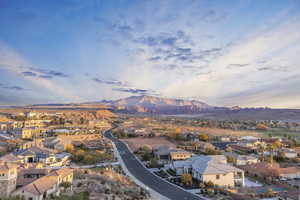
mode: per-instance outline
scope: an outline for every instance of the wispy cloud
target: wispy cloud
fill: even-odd
[[[113,88],[114,91],[129,93],[133,94],[137,94],[144,95],[148,94],[148,92],[150,91],[141,89],[125,88]]]
[[[29,81],[38,87],[46,89],[50,91],[55,94],[59,95],[70,101],[78,101],[80,98],[74,95],[69,91],[68,91],[61,85],[59,85],[52,81],[44,78],[38,77],[35,75],[45,75],[50,77],[55,76],[65,77],[65,74],[57,72],[53,70],[46,71],[31,67],[24,67],[27,66],[32,66],[31,64],[16,52],[16,51],[5,44],[0,42],[0,68],[8,71],[13,73],[17,75],[22,75],[25,80]],[[17,90],[21,88],[15,88]]]
[[[33,72],[29,71],[26,71],[21,73],[25,76],[28,76],[33,77],[37,76],[37,74]]]
[[[18,86],[5,86],[2,88],[12,90],[19,91],[26,90],[22,87]]]
[[[12,85],[14,86],[2,83],[0,83],[0,88],[1,88],[14,91],[21,91],[26,90],[26,89],[20,86]]]
[[[23,76],[36,77],[50,79],[54,77],[65,78],[69,77],[68,75],[62,72],[57,71],[53,70],[43,69],[39,68],[29,67],[20,66],[20,69],[28,69],[31,71],[25,71],[21,73]]]
[[[103,84],[115,86],[128,86],[128,83],[117,80],[106,80],[98,78],[93,78],[92,80],[98,83]]]
[[[155,96],[159,96],[161,95],[157,92],[153,90],[149,89],[140,89],[127,87],[125,88],[114,88],[111,90],[115,91],[127,93],[134,95],[138,94],[139,95],[146,95]]]

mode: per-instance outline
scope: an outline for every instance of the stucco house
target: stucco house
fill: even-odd
[[[24,163],[39,163],[37,162],[43,163],[47,165],[49,165],[56,162],[56,159],[55,154],[52,150],[44,148],[35,147],[31,147],[27,149],[20,150],[14,153],[16,157],[23,160]]]
[[[243,170],[241,170],[228,164],[227,165],[227,160],[225,156],[221,155],[211,156],[206,156],[200,155],[202,156],[195,156],[188,159],[184,161],[177,161],[173,162],[172,167],[176,172],[178,176],[184,173],[191,173],[192,177],[202,182],[208,182],[210,181],[216,185],[220,186],[229,187],[244,186],[244,174]]]
[[[17,171],[17,169],[18,165],[4,162],[2,161],[0,161],[0,199],[3,197],[9,197],[12,191],[16,189]]]
[[[53,196],[59,196],[60,194],[60,183],[64,182],[68,182],[72,183],[73,181],[73,170],[64,168],[56,171],[52,172],[48,175],[42,177],[36,180],[31,183],[24,186],[18,189],[11,194],[14,196],[18,196],[22,197],[26,200],[40,200]]]

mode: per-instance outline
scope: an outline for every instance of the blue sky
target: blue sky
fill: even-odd
[[[0,0],[0,105],[16,105],[40,103],[80,102],[122,98],[133,95],[153,95],[167,97],[203,100],[209,104],[231,106],[237,105],[246,106],[259,106],[300,108],[300,65],[300,1],[262,0],[184,0],[180,1],[156,0],[62,0],[58,1],[48,0]]]

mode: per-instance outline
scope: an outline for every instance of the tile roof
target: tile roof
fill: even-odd
[[[0,170],[8,170],[13,168],[17,168],[18,166],[18,165],[6,162],[0,161]]]
[[[35,195],[40,195],[52,188],[57,184],[58,184],[58,179],[60,174],[63,178],[64,177],[67,175],[68,175],[74,171],[71,169],[63,168],[61,169],[60,169],[50,173],[51,174],[42,177],[34,181],[33,182],[18,189],[17,191],[26,191]]]
[[[13,154],[11,153],[9,154],[7,154],[1,157],[0,156],[0,161],[7,162],[17,162],[21,160],[22,159],[20,159]]]
[[[185,161],[175,161],[174,164],[175,168],[180,167],[186,167],[191,168],[196,171],[202,174],[222,174],[232,172],[239,172],[243,171],[230,165],[226,163],[226,157],[222,155],[217,155],[215,156],[195,156],[190,158]]]
[[[268,175],[274,175],[278,176],[282,175],[299,173],[300,175],[300,171],[298,168],[294,167],[281,168],[279,164],[277,163],[272,163],[274,164],[264,162],[258,163],[243,166],[240,168],[243,168],[245,170],[249,170],[250,173],[251,171],[259,174]]]

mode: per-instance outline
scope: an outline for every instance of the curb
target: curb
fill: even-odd
[[[144,162],[143,164],[141,160],[140,162],[140,158],[139,160],[129,147],[127,143],[124,143],[124,142],[120,140],[120,142],[121,142],[126,145],[129,150],[134,156],[137,161],[141,163],[143,167],[155,176],[168,183],[171,184],[176,187],[186,192],[188,192],[194,195],[203,199],[204,200],[212,200],[210,199],[205,197],[192,193],[185,189],[177,185],[166,180],[152,172],[146,167],[145,168]]]
[[[120,166],[121,165],[123,169],[126,174],[127,175],[138,185],[148,191],[151,195],[151,197],[149,197],[153,200],[171,200],[166,197],[160,194],[154,190],[150,188],[144,184],[132,175],[127,168],[122,159],[114,143],[115,142],[112,142],[115,154],[116,154],[115,156],[117,157],[120,162]]]

